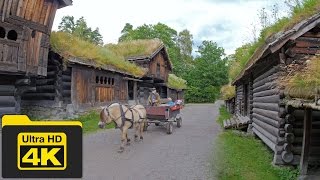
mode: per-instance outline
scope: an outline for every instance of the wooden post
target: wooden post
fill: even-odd
[[[312,125],[312,109],[311,109],[307,108],[309,109],[305,109],[304,121],[303,140],[301,156],[300,163],[300,174],[302,175],[306,175],[308,170],[308,161],[310,148],[310,144]]]
[[[138,104],[138,100],[137,96],[138,98],[137,91],[137,81],[133,81],[134,85],[133,83],[133,97],[136,104]]]

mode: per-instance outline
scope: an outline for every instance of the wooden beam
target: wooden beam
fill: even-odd
[[[310,144],[312,125],[312,109],[306,108],[308,109],[305,109],[304,123],[303,140],[301,156],[300,163],[300,174],[302,175],[306,175],[308,171],[308,163],[310,148]]]
[[[124,80],[129,80],[138,82],[142,82],[143,80],[132,78],[127,77],[123,77]]]

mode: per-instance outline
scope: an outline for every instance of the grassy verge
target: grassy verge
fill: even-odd
[[[232,131],[225,131],[219,135],[216,144],[215,149],[212,160],[213,161],[212,166],[214,175],[217,179],[226,180],[258,180],[262,179],[275,180],[283,179],[288,180],[297,178],[298,172],[297,170],[287,167],[276,167],[271,164],[273,156],[269,149],[259,140],[253,137],[244,135],[240,133],[236,133]],[[229,118],[230,114],[227,115],[226,110],[223,106],[220,110],[221,114],[217,121],[222,122],[225,118]]]
[[[88,113],[84,115],[83,115],[76,119],[76,120],[80,120],[78,121],[82,122],[83,129],[83,133],[85,134],[95,132],[98,130],[99,130],[98,124],[100,117],[99,118],[99,113],[95,111],[92,111]],[[106,125],[107,130],[115,127],[113,123]]]
[[[223,121],[227,119],[230,119],[232,116],[227,110],[225,106],[221,106],[219,110],[220,114],[217,120],[217,121],[223,128]]]

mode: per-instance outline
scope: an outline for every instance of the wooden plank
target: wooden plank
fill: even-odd
[[[320,53],[320,49],[318,48],[304,48],[294,47],[293,49],[292,47],[292,52],[296,53],[297,54],[302,54],[313,55],[318,54]]]
[[[16,15],[19,3],[20,0],[12,0],[11,13],[12,15]]]
[[[278,95],[270,95],[272,96],[257,97],[255,97],[253,101],[259,103],[276,103],[276,104],[280,102],[280,96]]]
[[[48,10],[50,2],[48,0],[44,0],[44,2],[41,12],[39,20],[39,24],[40,23],[44,25],[46,14]]]
[[[39,13],[41,13],[41,8],[42,4],[40,4],[44,1],[40,0],[33,0],[35,1],[34,10],[31,15],[31,21],[38,22],[37,18],[38,20],[39,18]]]
[[[49,20],[52,7],[53,6],[52,1],[48,3],[48,8],[46,12],[45,13],[44,25],[48,26],[48,24]]]
[[[14,96],[0,96],[0,107],[13,106],[15,106],[16,101]]]
[[[4,0],[0,0],[0,12],[3,12],[4,8],[3,5],[4,7],[4,3],[5,1]],[[1,13],[1,15],[2,15],[2,14]]]
[[[265,103],[253,102],[253,107],[256,108],[268,110],[273,111],[279,112],[280,110],[279,104],[277,103]]]
[[[259,115],[267,117],[271,119],[273,119],[277,121],[280,121],[281,118],[278,117],[278,112],[274,111],[271,111],[257,108],[253,108],[253,113],[259,114]]]
[[[297,39],[296,42],[296,47],[301,48],[319,48],[320,46],[320,38],[309,38],[301,37]]]
[[[2,22],[4,22],[6,15],[7,5],[8,7],[8,1],[10,0],[4,0],[4,2],[2,14],[2,20],[1,18]]]
[[[14,15],[19,16],[20,16],[20,14],[22,10],[24,4],[24,0],[19,0],[19,1],[16,14]]]
[[[310,150],[310,144],[312,125],[312,110],[310,109],[306,109],[305,111],[303,137],[302,149],[300,163],[300,174],[302,175],[306,175],[308,171],[308,161]]]
[[[266,83],[265,85],[255,88],[254,87],[253,93],[256,93],[272,89],[276,88],[278,84],[276,83],[278,82],[269,82],[271,83]]]
[[[256,78],[255,78],[253,82],[256,83],[275,73],[276,73],[280,70],[280,66],[275,66],[273,67],[269,70]]]
[[[53,0],[53,7],[51,9],[50,16],[48,22],[48,31],[51,32],[52,27],[56,13],[57,9],[58,9],[59,3],[57,0]]]
[[[302,37],[307,37],[320,38],[320,33],[306,32],[308,33],[303,34]]]
[[[36,0],[30,0],[32,1],[28,1],[28,4],[26,8],[26,12],[24,16],[25,19],[27,20],[31,20],[32,17],[32,13],[35,9],[34,8]]]
[[[8,3],[6,13],[6,18],[9,18],[10,14],[13,1],[11,0],[9,0]]]
[[[31,0],[24,0],[24,2],[20,15],[20,17],[24,19],[27,7],[29,1],[33,1]]]

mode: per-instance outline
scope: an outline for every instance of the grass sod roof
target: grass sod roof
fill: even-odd
[[[186,80],[182,79],[183,78],[177,77],[177,76],[173,74],[169,74],[168,81],[168,82],[167,86],[172,89],[179,89],[177,90],[187,89],[187,87]]]
[[[162,48],[164,45],[161,40],[157,39],[146,39],[142,40],[135,40],[123,42],[121,42],[117,44],[108,44],[104,46],[108,49],[109,49],[116,54],[116,55],[126,57],[124,58],[137,57],[149,57],[160,48]]]
[[[320,88],[320,56],[318,56],[306,61],[308,62],[305,68],[301,71],[297,72],[292,76],[286,77],[283,81],[282,79],[281,84],[285,86],[285,93],[291,97],[291,98],[295,98],[308,99],[313,100],[318,93],[319,96]]]
[[[146,73],[145,69],[138,66],[125,60],[123,56],[119,56],[107,48],[102,47],[98,46],[86,41],[82,40],[79,38],[70,34],[62,32],[52,32],[50,40],[51,48],[56,52],[60,54],[66,60],[77,58],[75,59],[81,59],[82,62],[86,62],[91,65],[92,63],[96,67],[103,68],[109,70],[111,69],[123,73],[131,75],[138,77],[142,77]]]
[[[224,100],[228,100],[233,98],[233,96],[234,98],[236,94],[235,90],[235,86],[229,85],[226,85],[222,86],[220,91],[221,93],[221,98]]]
[[[233,83],[242,77],[247,69],[257,61],[262,53],[264,53],[270,44],[275,40],[281,41],[283,37],[282,38],[274,39],[280,34],[293,28],[295,25],[299,25],[299,21],[300,22],[311,17],[316,14],[320,11],[320,0],[305,0],[301,7],[296,7],[292,13],[290,17],[285,17],[280,19],[275,23],[267,28],[263,29],[257,42],[251,43],[252,44],[247,44],[245,48],[247,52],[240,52],[237,60],[233,64],[235,65],[231,68],[229,73],[233,82]],[[291,33],[290,31],[287,33]],[[286,35],[285,33],[282,35]]]

